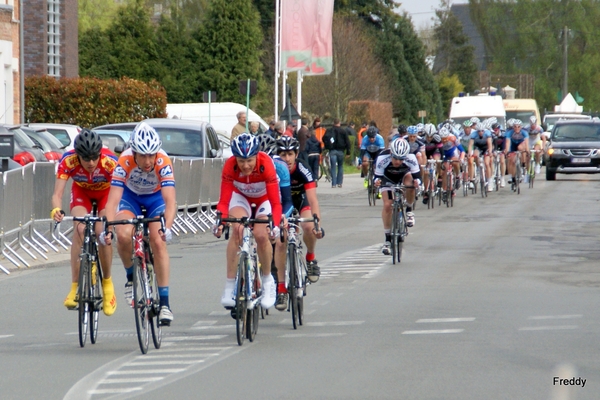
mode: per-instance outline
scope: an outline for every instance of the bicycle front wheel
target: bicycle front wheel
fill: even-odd
[[[297,273],[296,246],[292,243],[288,244],[287,259],[289,275],[288,293],[292,315],[292,321],[293,329],[297,329],[298,325],[298,307],[297,284]]]
[[[534,181],[535,177],[535,161],[536,160],[532,159],[529,169],[529,188],[533,188]]]
[[[391,243],[392,263],[395,264],[396,262],[397,247],[398,239],[398,228],[399,208],[398,204],[393,204],[392,215],[392,223],[390,232],[391,234]]]
[[[89,327],[90,307],[89,299],[91,298],[90,278],[89,274],[90,268],[90,259],[86,256],[80,261],[80,266],[78,284],[78,311],[79,333],[79,339],[80,347],[84,347],[86,342]]]
[[[254,341],[258,328],[259,319],[261,307],[260,303],[257,303],[253,309],[248,309],[246,319],[246,335],[250,342]],[[249,278],[253,293],[258,294],[262,287],[262,285],[259,278],[258,263],[256,256],[253,256],[252,259],[251,273]]]
[[[149,314],[151,310],[151,300],[148,289],[149,286],[148,277],[141,258],[135,256],[134,263],[133,285],[134,307],[134,314],[139,345],[142,354],[146,354],[148,350],[149,340],[149,333],[151,321]]]
[[[297,303],[298,307],[298,324],[303,326],[304,317],[303,310],[304,312],[303,299],[306,294],[307,270],[306,260],[299,248],[296,253],[297,267],[298,265],[297,276],[298,286],[296,290]]]
[[[153,264],[148,264],[147,266],[149,286],[151,310],[149,317],[149,323],[151,327],[151,332],[154,346],[157,350],[161,347],[162,339],[162,328],[158,317],[160,310],[160,298],[158,290],[158,285]]]
[[[101,267],[98,260],[96,265],[91,270],[91,298],[92,300],[90,308],[90,320],[91,324],[90,335],[90,340],[92,344],[96,344],[98,329],[99,313],[103,306],[103,298],[101,290],[101,284],[102,280]],[[96,253],[96,259],[99,260]]]
[[[238,272],[235,302],[236,312],[236,333],[238,345],[243,345],[246,333],[246,321],[247,317],[246,296],[246,264],[248,261],[248,255],[242,251],[238,264]]]

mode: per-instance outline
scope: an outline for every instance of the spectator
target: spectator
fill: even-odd
[[[237,136],[242,133],[246,131],[246,112],[244,111],[239,111],[236,115],[238,122],[233,128],[231,133],[230,140],[231,142]]]
[[[368,125],[366,121],[364,122],[363,122],[357,134],[358,138],[358,139],[357,143],[359,147],[362,142],[363,135],[366,131],[368,127]]]
[[[338,186],[337,187],[341,188],[343,183],[343,174],[344,154],[350,154],[350,143],[346,129],[341,127],[340,120],[336,117],[333,127],[328,130],[325,134],[323,140],[326,149],[328,149],[331,163],[332,187]]]
[[[317,139],[318,140],[323,144],[323,137],[326,131],[321,125],[321,119],[317,116],[313,122],[313,124],[312,128],[314,132]]]
[[[275,123],[274,128],[274,136],[277,140],[278,139],[284,134],[284,125],[282,121],[279,121]]]
[[[310,169],[314,180],[317,181],[319,177],[319,171],[320,157],[322,150],[322,143],[317,139],[313,130],[307,130],[307,137],[305,145],[305,151],[307,155],[308,163]]]
[[[287,126],[287,127],[284,133],[283,132],[283,136],[295,137],[295,129],[296,125],[292,120]]]
[[[267,131],[265,133],[275,138],[277,136],[275,130],[275,125],[276,121],[275,120],[271,120],[269,123],[269,127]]]
[[[259,122],[257,121],[251,121],[249,124],[249,129],[251,134],[253,135],[257,135],[260,133],[259,130]]]
[[[299,143],[299,151],[298,158],[308,163],[308,157],[307,159],[308,154],[305,150],[306,142],[308,138],[309,129],[308,128],[308,120],[304,118],[301,121],[301,126],[297,133],[297,139]]]

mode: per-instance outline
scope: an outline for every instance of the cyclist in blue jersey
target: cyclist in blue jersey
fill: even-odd
[[[465,150],[454,135],[445,127],[442,127],[439,132],[440,137],[442,141],[442,147],[443,161],[464,161],[465,154]],[[460,176],[460,163],[454,162],[453,165],[454,173],[456,177]],[[442,187],[445,192],[446,190],[446,179],[442,179]],[[460,182],[456,178],[456,186],[459,187]],[[454,195],[455,188],[452,188],[452,195]]]
[[[362,169],[361,173],[365,178],[364,187],[368,186],[367,180],[369,164],[370,159],[373,163],[381,151],[385,149],[385,142],[383,138],[379,133],[378,128],[371,126],[367,129],[366,133],[361,142],[359,158],[362,162],[361,167]]]
[[[259,150],[269,155],[273,160],[279,181],[279,186],[281,194],[282,214],[288,217],[292,214],[293,208],[291,189],[291,182],[289,170],[286,163],[276,155],[277,143],[276,145],[277,140],[269,134],[261,134],[256,137],[259,141]]]
[[[473,162],[478,158],[480,154],[483,154],[485,166],[486,183],[490,191],[492,186],[491,181],[491,175],[492,171],[491,164],[491,158],[490,156],[493,150],[492,133],[486,129],[482,123],[478,123],[469,136],[468,154],[469,158],[468,167],[470,180],[474,181],[474,173]]]
[[[529,137],[528,132],[522,129],[522,120],[513,120],[512,129],[507,130],[505,135],[506,139],[504,152],[508,155],[508,170],[509,182],[512,183],[516,170],[516,156],[515,151],[521,151],[521,158],[520,162],[524,165],[526,164],[529,156],[528,149],[529,151]]]

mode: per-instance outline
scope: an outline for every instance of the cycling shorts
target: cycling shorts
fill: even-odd
[[[513,152],[518,151],[518,146],[523,142],[517,143],[515,143],[511,141],[510,148],[510,152]]]
[[[434,154],[435,156],[436,154],[441,156],[441,153],[440,148],[434,148],[430,150],[427,150],[426,148],[426,155],[427,159],[429,159],[433,158]]]
[[[487,145],[483,146],[480,146],[474,145],[473,150],[475,150],[479,151],[480,154],[485,154],[487,151]]]
[[[251,218],[256,218],[260,216],[266,216],[272,213],[271,205],[266,196],[258,198],[254,198],[251,200],[237,192],[234,192],[232,195],[229,206],[229,210],[235,207],[241,207],[246,211],[246,215]],[[257,206],[255,210],[255,215],[252,215],[252,208],[251,204],[255,204]]]
[[[500,151],[504,151],[505,145],[505,137],[497,137],[493,139],[493,145],[494,149]]]
[[[118,207],[118,211],[129,211],[136,216],[142,215],[142,205],[146,210],[146,217],[151,218],[159,216],[163,212],[165,211],[165,203],[160,190],[152,194],[138,195],[126,187],[124,187],[123,194]]]
[[[532,137],[529,138],[530,149],[534,149],[536,145],[538,145],[542,146],[543,142],[542,143],[541,135],[537,135],[537,138],[532,140]]]
[[[299,211],[300,215],[303,211],[307,210],[311,210],[311,208],[307,199],[305,195],[304,194],[300,196],[294,196],[292,197],[294,208]]]
[[[444,152],[444,158],[445,160],[452,159],[456,158],[460,156],[460,150],[456,147],[454,147],[449,150],[445,151]]]
[[[92,209],[92,201],[96,201],[98,212],[102,211],[105,207],[110,189],[110,187],[102,190],[93,190],[85,189],[74,182],[71,189],[70,204],[70,210],[80,205],[86,209],[87,213],[91,213]]]

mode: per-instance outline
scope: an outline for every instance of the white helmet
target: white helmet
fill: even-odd
[[[130,139],[130,147],[134,152],[142,154],[157,154],[163,144],[160,137],[154,128],[144,122],[140,122],[135,128]]]
[[[430,137],[437,133],[437,132],[436,128],[434,124],[428,123],[427,125],[426,123],[424,130],[425,130],[425,134]]]
[[[442,127],[439,131],[438,134],[439,134],[441,138],[445,138],[449,137],[450,133],[450,132],[446,127]]]
[[[403,160],[407,157],[409,153],[410,147],[409,143],[405,140],[400,138],[393,141],[390,146],[392,157]]]
[[[535,115],[531,115],[529,118],[530,123],[533,124],[537,123],[537,119]]]

